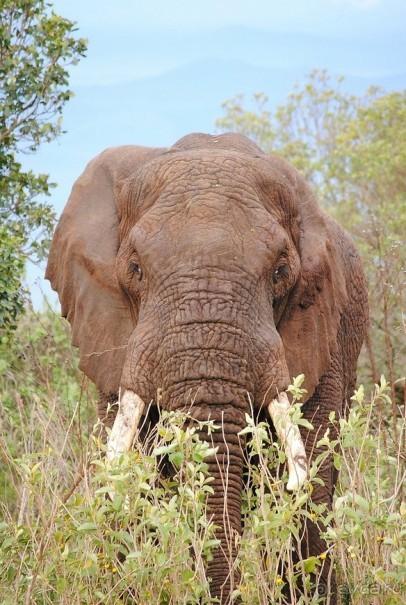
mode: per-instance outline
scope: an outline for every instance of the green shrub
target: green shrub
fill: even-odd
[[[70,348],[65,323],[49,312],[37,318],[28,318],[20,326],[12,349],[3,349],[7,364],[2,366],[3,402],[0,437],[2,502],[0,526],[0,585],[1,605],[63,605],[215,603],[208,595],[207,564],[219,543],[205,503],[212,484],[205,458],[212,453],[209,443],[199,441],[196,429],[180,414],[164,413],[145,444],[137,443],[136,449],[109,464],[103,456],[94,416],[95,394],[78,372],[76,352]],[[243,492],[244,529],[235,563],[242,578],[233,595],[248,605],[295,603],[293,597],[282,597],[300,578],[309,593],[296,602],[300,605],[316,605],[321,598],[309,595],[312,583],[322,567],[326,552],[293,564],[292,547],[306,516],[317,522],[326,539],[328,551],[336,568],[342,605],[392,605],[405,603],[405,551],[406,507],[403,499],[405,422],[399,415],[396,441],[392,424],[378,413],[390,403],[388,386],[383,378],[369,399],[359,387],[347,420],[330,417],[340,425],[341,438],[331,441],[327,432],[321,439],[326,451],[312,465],[309,484],[296,495],[285,491],[284,452],[271,440],[266,424],[247,419],[246,488]],[[311,503],[311,495],[323,457],[331,454],[340,473],[332,512],[328,513],[324,506]],[[296,399],[300,398],[300,379],[291,389]],[[300,405],[295,405],[293,413],[300,423]],[[161,472],[171,466],[172,473]]]

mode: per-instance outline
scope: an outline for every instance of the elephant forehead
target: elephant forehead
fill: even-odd
[[[142,180],[141,198],[145,197],[142,192],[148,192],[148,204],[145,209],[150,210],[149,215],[158,219],[174,216],[185,221],[196,218],[212,221],[220,217],[223,221],[228,217],[231,222],[238,223],[245,228],[251,225],[254,213],[263,212],[267,205],[269,193],[264,187],[264,180],[259,168],[249,156],[231,152],[204,153],[200,151],[176,156],[158,161],[154,171],[149,169]],[[276,189],[279,190],[279,185],[275,184]]]
[[[196,151],[180,154],[175,154],[150,164],[142,175],[140,189],[132,191],[134,201],[146,200],[142,211],[131,224],[129,236],[132,246],[145,260],[166,259],[182,256],[198,261],[210,254],[226,261],[232,259],[260,267],[287,244],[290,235],[285,231],[284,211],[280,211],[277,207],[283,195],[283,189],[276,173],[263,164],[262,160],[241,153]]]
[[[222,196],[217,195],[209,200],[205,199],[191,204],[186,200],[175,203],[176,211],[168,212],[157,204],[132,228],[130,235],[132,247],[136,249],[142,260],[160,265],[163,261],[171,263],[190,261],[197,266],[206,264],[211,259],[215,259],[218,265],[226,264],[230,262],[250,266],[254,272],[261,272],[264,264],[271,262],[276,253],[285,247],[288,240],[286,232],[261,206],[255,212],[244,207],[234,205],[230,206]]]
[[[188,214],[192,211],[211,219],[217,211],[221,214],[228,213],[235,207],[244,210],[264,208],[282,224],[291,221],[297,216],[297,206],[294,193],[286,177],[269,162],[263,158],[228,150],[203,150],[199,149],[185,152],[168,153],[146,164],[120,187],[121,191],[116,200],[120,217],[122,236],[125,236],[131,226],[150,210],[157,215]]]

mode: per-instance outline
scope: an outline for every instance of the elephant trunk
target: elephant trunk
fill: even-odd
[[[213,479],[212,485],[213,493],[208,496],[208,512],[216,526],[216,538],[220,540],[220,544],[213,552],[213,559],[209,562],[207,575],[210,579],[210,590],[212,598],[218,598],[223,605],[229,603],[232,592],[236,589],[239,579],[238,575],[234,569],[234,562],[237,554],[238,540],[241,533],[241,506],[243,471],[243,438],[237,435],[246,425],[244,414],[240,411],[230,410],[227,414],[224,410],[220,415],[217,411],[210,415],[210,419],[215,421],[216,430],[209,435],[203,431],[199,435],[202,440],[210,441],[210,445],[216,448],[217,452],[206,460],[209,467],[209,473]]]
[[[237,396],[234,401],[218,405],[201,401],[192,408],[192,415],[195,421],[214,420],[214,432],[201,430],[199,435],[202,440],[209,441],[211,446],[216,448],[216,453],[207,459],[209,473],[213,480],[212,486],[213,491],[208,498],[208,509],[216,528],[216,535],[221,544],[213,553],[213,557],[208,566],[208,575],[210,579],[211,595],[226,605],[231,602],[231,596],[238,583],[238,574],[234,569],[234,563],[237,553],[238,538],[241,533],[241,507],[243,472],[243,454],[244,440],[239,434],[246,424],[244,403],[242,398]],[[289,473],[288,489],[293,490],[300,488],[307,476],[307,463],[304,448],[297,425],[292,422],[289,415],[289,402],[286,393],[281,393],[269,406],[269,412],[286,453]],[[112,460],[121,453],[130,450],[141,417],[145,409],[144,401],[135,393],[127,388],[119,402],[119,409],[107,445],[107,458]]]

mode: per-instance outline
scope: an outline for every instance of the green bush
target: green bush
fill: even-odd
[[[9,351],[9,362],[2,372],[5,406],[2,412],[1,450],[2,454],[3,520],[0,524],[0,592],[3,605],[36,604],[86,605],[128,603],[149,604],[214,603],[208,592],[207,564],[218,544],[205,502],[212,484],[205,458],[212,453],[209,443],[199,441],[196,428],[185,423],[184,415],[163,413],[148,441],[111,464],[100,453],[103,448],[94,419],[95,392],[87,387],[77,369],[77,353],[70,348],[65,323],[50,312],[27,320],[17,333],[16,349]],[[265,425],[247,418],[247,487],[243,493],[244,532],[240,540],[236,562],[242,578],[233,595],[245,604],[286,604],[294,601],[281,595],[286,582],[292,589],[299,577],[309,592],[297,602],[301,605],[316,605],[321,599],[310,594],[311,585],[323,565],[326,552],[293,564],[291,553],[294,539],[299,539],[301,525],[306,516],[318,523],[327,540],[328,550],[337,570],[341,603],[391,605],[404,603],[406,550],[403,545],[406,528],[406,507],[403,501],[402,449],[396,450],[392,425],[376,413],[389,398],[388,387],[383,379],[368,402],[361,388],[356,392],[348,420],[330,418],[340,424],[341,438],[331,441],[328,434],[321,437],[327,451],[312,464],[309,483],[299,494],[290,494],[285,490],[284,453],[271,439]],[[312,504],[310,498],[322,458],[330,453],[341,472],[332,513],[327,513],[324,506]],[[404,443],[404,422],[399,418],[398,433]],[[292,390],[298,399],[300,395],[300,380]],[[280,576],[282,562],[287,572]],[[170,466],[173,473],[160,472]],[[293,412],[299,417],[298,405]]]
[[[29,597],[29,603],[128,603],[134,595],[136,602],[155,603],[183,602],[186,591],[188,603],[209,603],[208,588],[204,565],[218,541],[214,537],[214,525],[206,515],[206,495],[211,490],[205,458],[213,452],[208,444],[199,441],[193,428],[181,428],[183,417],[163,414],[163,422],[157,427],[154,442],[149,442],[147,451],[141,448],[121,456],[119,461],[112,464],[98,456],[101,445],[95,436],[89,442],[89,465],[82,488],[66,503],[59,497],[56,473],[49,473],[49,467],[55,468],[59,462],[53,452],[16,461],[25,486],[30,491],[26,523],[19,525],[11,521],[0,526],[2,547],[0,557],[1,577],[5,579],[2,594],[9,595],[3,603],[25,603]],[[177,470],[172,478],[163,478],[158,468],[165,453]]]

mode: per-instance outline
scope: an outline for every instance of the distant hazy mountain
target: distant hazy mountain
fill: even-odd
[[[189,34],[182,33],[181,37],[173,32],[138,33],[122,32],[106,40],[95,38],[94,46],[90,37],[90,54],[102,66],[91,78],[91,84],[101,77],[111,82],[122,78],[127,79],[137,78],[147,74],[156,75],[180,66],[219,58],[241,62],[256,67],[262,67],[280,70],[297,70],[302,72],[317,67],[326,67],[335,72],[356,76],[379,77],[405,71],[404,62],[406,41],[400,32],[385,33],[375,36],[366,31],[349,34],[347,26],[342,29],[339,37],[290,33],[277,33],[242,27],[236,27]],[[117,70],[117,52],[123,53],[119,65]]]

